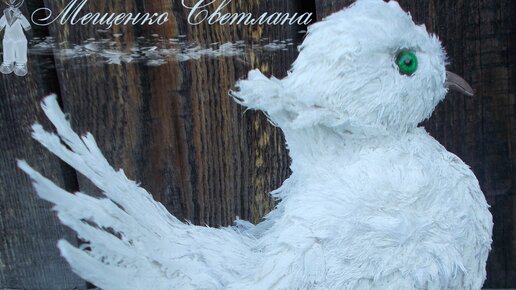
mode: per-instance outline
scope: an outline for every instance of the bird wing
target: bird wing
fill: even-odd
[[[250,109],[263,111],[274,125],[281,127],[283,131],[288,130],[291,128],[297,129],[310,127],[316,124],[321,124],[329,127],[348,126],[348,119],[341,116],[333,110],[325,108],[311,103],[312,101],[298,99],[301,94],[290,86],[283,83],[289,78],[280,80],[273,77],[269,78],[262,74],[259,70],[256,69],[249,72],[248,78],[238,81],[236,85],[237,90],[229,92],[237,103]]]
[[[122,170],[117,171],[112,168],[101,152],[91,134],[81,137],[74,132],[58,104],[55,96],[48,96],[42,103],[43,110],[57,130],[57,135],[46,131],[38,124],[33,125],[33,137],[51,152],[89,179],[103,192],[104,198],[96,198],[80,192],[73,194],[66,191],[44,177],[23,161],[18,162],[19,167],[29,175],[39,196],[55,205],[54,209],[62,223],[76,231],[79,237],[89,242],[78,249],[65,240],[59,241],[58,246],[63,256],[69,263],[75,273],[99,287],[106,289],[219,289],[235,278],[244,275],[243,271],[255,262],[251,248],[255,242],[254,238],[239,231],[235,228],[226,228],[216,229],[185,224],[172,215],[144,189],[134,182],[128,179]]]

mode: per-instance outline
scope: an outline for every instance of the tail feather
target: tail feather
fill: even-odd
[[[58,105],[55,96],[45,98],[43,105],[44,111],[56,128],[58,135],[46,132],[40,124],[33,125],[33,137],[51,152],[89,179],[102,191],[106,198],[97,198],[81,193],[72,194],[56,185],[33,169],[25,161],[19,161],[18,166],[31,177],[37,194],[42,198],[53,203],[60,219],[63,223],[77,232],[79,236],[89,242],[87,250],[75,248],[65,241],[59,241],[59,249],[78,275],[104,289],[220,289],[230,281],[243,274],[254,262],[251,248],[255,245],[255,239],[230,228],[217,229],[195,226],[183,223],[172,215],[146,191],[133,181],[129,180],[122,171],[115,171],[102,154],[91,134],[81,137],[74,132]]]
[[[137,266],[132,267],[124,266],[115,266],[101,262],[88,254],[88,253],[73,246],[66,241],[60,239],[58,246],[63,256],[72,267],[73,271],[89,281],[94,281],[95,285],[103,289],[125,290],[128,289],[167,289],[176,288],[168,280],[164,274],[159,272],[156,267],[149,263],[143,263],[139,260]],[[144,279],[142,279],[142,271],[145,271]],[[168,284],[168,287],[163,287]]]
[[[123,171],[116,172],[109,164],[101,152],[91,134],[87,134],[81,138],[74,132],[64,114],[60,109],[55,96],[50,96],[45,99],[43,103],[43,110],[57,130],[58,136],[45,131],[41,125],[37,124],[33,125],[33,137],[49,150],[90,180],[112,200],[124,208],[128,213],[132,215],[137,212],[145,211],[149,214],[143,217],[134,216],[139,219],[139,221],[156,230],[166,231],[161,234],[167,234],[166,228],[160,228],[155,225],[155,219],[168,223],[175,223],[179,222],[176,218],[169,214],[162,206],[158,206],[153,200],[151,195],[137,184],[126,177]],[[62,140],[70,149],[70,150],[61,144]],[[149,225],[148,220],[154,221]]]

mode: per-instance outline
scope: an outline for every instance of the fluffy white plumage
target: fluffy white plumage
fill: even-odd
[[[449,152],[417,125],[429,116],[446,94],[445,55],[438,40],[419,26],[393,1],[359,0],[353,6],[311,26],[300,53],[288,77],[282,80],[264,77],[259,71],[251,71],[247,80],[240,81],[233,95],[242,105],[265,112],[284,132],[292,159],[292,175],[273,195],[281,200],[276,208],[257,226],[237,220],[238,227],[216,229],[185,224],[170,214],[143,189],[110,166],[89,134],[81,138],[74,133],[53,96],[44,100],[43,109],[56,128],[59,136],[46,132],[37,124],[32,128],[35,139],[90,180],[104,192],[105,198],[99,199],[81,193],[69,194],[22,162],[18,165],[33,179],[35,188],[41,197],[53,203],[61,221],[91,243],[87,252],[61,240],[57,246],[77,274],[104,289],[432,289],[480,289],[486,276],[485,266],[491,242],[492,220],[486,201],[472,172],[459,158]],[[400,74],[394,63],[396,53],[404,49],[412,49],[420,59],[418,72],[410,77]]]

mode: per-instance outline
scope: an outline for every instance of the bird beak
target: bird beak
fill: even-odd
[[[461,93],[468,96],[474,96],[474,92],[470,85],[461,77],[454,73],[446,71],[446,77],[445,86],[450,89]]]

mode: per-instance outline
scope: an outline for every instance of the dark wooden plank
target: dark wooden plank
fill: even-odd
[[[85,289],[85,283],[74,274],[59,254],[56,243],[59,238],[66,238],[73,243],[76,239],[74,234],[61,225],[50,208],[50,204],[45,203],[36,196],[28,179],[22,172],[16,169],[16,158],[25,159],[43,173],[68,189],[74,185],[65,181],[75,179],[72,172],[52,157],[38,144],[30,138],[30,127],[37,119],[45,123],[45,119],[40,111],[39,100],[45,95],[56,90],[57,82],[52,57],[29,54],[29,74],[24,77],[0,74],[0,221],[0,289]],[[22,6],[22,12],[28,16],[27,6]],[[46,31],[36,30],[35,34],[38,35]]]
[[[244,77],[250,68],[259,68],[267,74],[274,74],[279,77],[284,76],[297,52],[294,44],[283,50],[267,53],[261,44],[257,50],[252,44],[292,38],[300,28],[287,26],[279,27],[253,26],[189,25],[186,20],[189,11],[181,6],[181,1],[124,2],[113,6],[109,2],[89,1],[83,11],[102,12],[156,12],[170,12],[170,21],[161,26],[125,27],[114,27],[106,34],[78,25],[51,25],[51,31],[63,49],[90,38],[112,38],[112,33],[122,33],[113,49],[135,46],[141,36],[146,39],[161,39],[166,42],[173,38],[207,47],[216,42],[220,44],[244,40],[245,53],[234,57],[202,57],[196,60],[182,61],[168,59],[161,66],[148,66],[145,62],[125,63],[119,65],[100,63],[96,56],[70,59],[56,57],[61,91],[65,110],[71,113],[73,123],[79,131],[91,131],[108,158],[117,167],[124,168],[130,178],[140,181],[155,197],[177,216],[199,224],[208,224],[214,226],[231,224],[236,216],[258,222],[274,205],[267,193],[278,187],[288,174],[288,160],[280,131],[272,127],[263,115],[253,112],[245,112],[226,95],[237,79]],[[255,2],[233,1],[226,10],[259,13],[267,11],[293,11],[301,7],[293,1],[261,1]],[[68,1],[47,1],[48,7],[58,12]],[[81,190],[93,191],[92,186],[80,177]]]
[[[354,2],[356,1],[352,0],[333,0],[329,1],[323,0],[316,0],[315,3],[316,3],[316,7],[317,19],[321,20],[325,17],[346,7],[347,7]]]
[[[494,228],[493,243],[493,247],[490,256],[490,260],[488,264],[488,280],[485,287],[506,289],[507,288],[514,288],[513,279],[515,274],[514,269],[511,265],[511,261],[514,261],[516,244],[514,237],[516,218],[516,212],[514,209],[516,206],[516,195],[500,195],[487,197],[493,213],[493,217],[496,223]]]
[[[516,208],[513,197],[516,193],[514,166],[516,162],[514,151],[516,141],[515,118],[515,99],[516,83],[514,79],[516,64],[514,55],[516,34],[516,6],[514,1],[505,0],[453,1],[438,0],[422,1],[400,0],[400,5],[412,14],[416,23],[424,23],[428,29],[440,37],[448,53],[451,64],[449,69],[464,76],[478,93],[472,99],[451,92],[444,103],[438,106],[432,118],[424,124],[431,134],[449,150],[455,153],[471,166],[478,178],[484,192],[493,206],[492,210],[495,224],[493,248],[488,264],[488,279],[485,286],[493,288],[516,288],[516,232],[513,225]],[[322,1],[316,1],[319,19],[348,4],[346,0]]]

